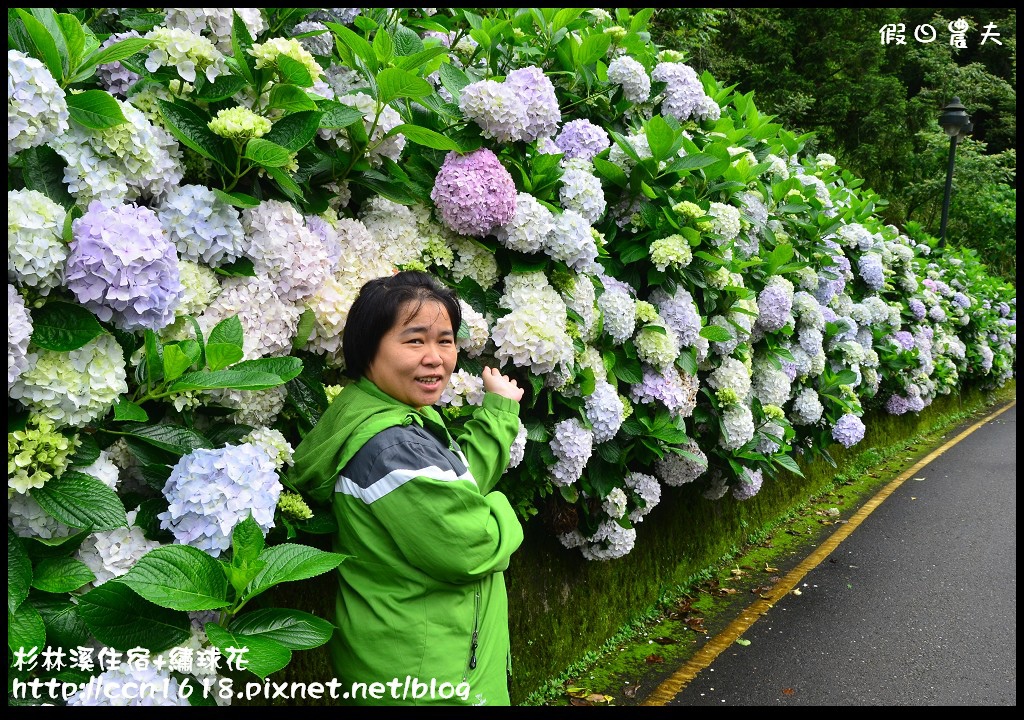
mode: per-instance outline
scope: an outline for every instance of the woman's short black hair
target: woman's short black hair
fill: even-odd
[[[395,274],[370,280],[363,285],[349,312],[343,334],[343,353],[346,366],[345,374],[354,379],[362,377],[376,356],[382,338],[402,319],[398,317],[400,308],[407,302],[413,303],[409,317],[416,314],[424,302],[438,302],[445,308],[451,321],[453,331],[457,336],[463,315],[456,291],[443,285],[431,275],[418,271],[402,271]]]

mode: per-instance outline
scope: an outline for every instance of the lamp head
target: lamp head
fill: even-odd
[[[952,138],[957,136],[963,132],[970,132],[973,128],[970,118],[965,108],[958,97],[953,97],[949,104],[944,107],[939,117],[939,124],[947,135]]]

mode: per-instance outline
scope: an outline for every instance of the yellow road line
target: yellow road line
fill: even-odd
[[[1014,406],[1014,401],[978,422],[928,455],[889,483],[851,516],[850,520],[837,530],[808,557],[791,570],[772,590],[766,598],[759,599],[748,608],[722,632],[707,643],[677,671],[653,690],[641,704],[645,706],[662,706],[675,698],[698,673],[707,667],[727,648],[731,645],[761,616],[795,587],[807,573],[818,565],[848,536],[890,495],[904,482],[946,451],[963,440],[972,433]]]

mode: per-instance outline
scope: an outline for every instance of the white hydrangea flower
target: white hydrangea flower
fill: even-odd
[[[661,500],[661,486],[656,476],[638,472],[630,472],[625,479],[626,485],[642,500],[642,506],[637,507],[629,513],[629,520],[633,523],[640,523]]]
[[[237,13],[253,38],[257,37],[268,28],[259,8],[164,8],[165,14],[163,23],[167,28],[185,30],[195,34],[209,35],[221,52],[228,54],[232,53],[231,39],[233,30],[233,14]]]
[[[711,202],[708,215],[712,217],[713,232],[719,237],[712,240],[716,242],[726,242],[735,238],[741,230],[741,221],[739,208],[719,202]]]
[[[734,357],[725,357],[718,368],[711,373],[707,380],[708,385],[718,390],[730,390],[735,393],[736,397],[743,401],[751,390],[751,379],[750,372],[744,363]]]
[[[274,280],[265,278],[241,277],[228,277],[222,283],[222,291],[197,320],[206,338],[219,322],[236,314],[243,327],[243,345],[244,359],[284,356],[290,354],[292,340],[297,330],[303,308],[280,297]]]
[[[173,66],[181,78],[190,83],[196,83],[197,71],[202,72],[210,83],[214,82],[218,76],[231,74],[223,54],[209,39],[189,30],[159,26],[145,34],[150,43],[145,65],[150,72],[154,72],[165,66]]]
[[[719,445],[726,450],[735,450],[743,446],[753,438],[755,430],[751,408],[745,403],[741,402],[730,406],[722,412],[722,419],[725,433],[719,440]]]
[[[274,462],[276,469],[280,470],[287,465],[292,465],[294,450],[281,431],[265,426],[260,426],[241,438],[240,443],[251,443],[265,450]]]
[[[602,185],[599,179],[591,172],[570,166],[563,174],[559,196],[562,207],[567,210],[572,210],[578,213],[590,224],[597,223],[603,215],[607,205]]]
[[[69,253],[68,247],[63,238],[64,226],[66,215],[64,208],[51,200],[46,195],[34,190],[8,190],[8,279],[21,287],[33,288],[42,295],[47,295],[63,282],[63,269]]]
[[[483,246],[469,238],[457,237],[451,237],[449,243],[456,255],[452,268],[453,279],[458,282],[467,277],[472,279],[485,289],[491,288],[498,282],[500,275],[496,259],[493,253]]]
[[[18,400],[32,411],[46,416],[59,427],[84,425],[103,416],[121,395],[128,392],[126,371],[121,347],[112,335],[104,332],[80,348],[66,353],[40,349],[35,364],[24,371],[9,390],[10,397]]]
[[[128,526],[92,533],[86,537],[76,554],[77,559],[86,564],[95,576],[95,580],[90,583],[90,587],[97,587],[111,579],[125,575],[143,555],[161,546],[161,543],[146,539],[142,529],[134,524],[138,512],[134,510],[127,513]]]
[[[8,283],[8,386],[9,392],[16,379],[35,361],[35,355],[27,352],[33,328],[32,319],[25,305],[24,300],[13,285]]]
[[[507,473],[509,469],[517,467],[521,464],[525,456],[525,452],[527,440],[527,429],[520,419],[517,435],[510,448],[510,458],[509,463],[504,472]]]
[[[602,504],[602,508],[607,515],[612,518],[621,518],[625,513],[628,502],[628,498],[622,488],[614,487],[604,499]]]
[[[495,228],[494,234],[500,243],[510,250],[516,250],[522,253],[534,253],[539,252],[548,245],[548,237],[555,230],[555,215],[536,198],[528,193],[520,193],[516,196],[515,213],[509,221]]]
[[[65,525],[44,511],[35,499],[28,493],[16,492],[8,497],[8,515],[9,525],[19,537],[48,539],[66,537],[80,530]]]
[[[617,344],[621,344],[632,337],[636,322],[636,301],[625,288],[616,286],[607,287],[597,299],[597,304],[603,315],[605,330]]]
[[[632,528],[623,528],[613,519],[609,518],[602,523],[595,532],[580,549],[583,556],[589,560],[610,560],[625,556],[633,549],[636,537],[636,530]]]
[[[593,432],[583,426],[578,418],[570,418],[554,424],[553,439],[548,443],[556,458],[555,463],[549,467],[549,474],[553,483],[560,486],[570,485],[579,480],[593,450]]]
[[[439,401],[441,405],[451,407],[460,407],[467,405],[482,406],[485,392],[482,377],[471,374],[461,368],[453,372],[450,378],[448,386],[443,391]]]
[[[142,111],[125,101],[117,101],[127,122],[102,130],[95,130],[76,124],[49,143],[64,159],[68,165],[64,172],[64,181],[81,206],[85,206],[95,199],[101,200],[108,206],[143,198],[160,201],[165,193],[180,184],[183,174],[181,145],[169,132],[151,122]]]
[[[813,425],[821,419],[824,409],[817,392],[812,388],[802,388],[795,396],[792,402],[791,422],[796,425]]]
[[[462,318],[468,330],[468,337],[457,337],[457,345],[459,350],[465,352],[468,357],[474,358],[480,356],[485,349],[490,338],[490,331],[485,317],[466,302],[460,298],[459,302],[462,310]]]
[[[510,360],[515,366],[530,368],[535,374],[544,374],[554,371],[559,365],[569,365],[573,359],[572,342],[566,332],[566,304],[548,282],[543,272],[512,274],[505,281],[506,290],[498,304],[512,311],[496,321],[492,331],[492,339],[496,348],[495,355],[502,364]]]
[[[619,55],[609,63],[607,73],[608,83],[622,86],[624,99],[636,104],[644,103],[649,99],[651,87],[651,80],[642,64],[635,59],[627,55]]]
[[[546,242],[545,249],[553,259],[565,262],[569,267],[581,272],[594,271],[598,269],[596,261],[598,252],[590,223],[581,215],[572,209],[566,209],[560,214],[554,216],[552,230],[545,236]]]
[[[70,118],[65,94],[42,62],[17,50],[9,49],[8,54],[8,160],[20,151],[46,144],[68,131]]]

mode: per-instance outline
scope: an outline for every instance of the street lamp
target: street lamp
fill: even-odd
[[[951,194],[956,148],[959,136],[969,133],[973,129],[973,125],[965,108],[958,97],[953,97],[949,104],[944,107],[939,118],[939,124],[950,138],[950,146],[945,190],[941,220],[939,242],[940,247],[945,244],[945,237]]]

